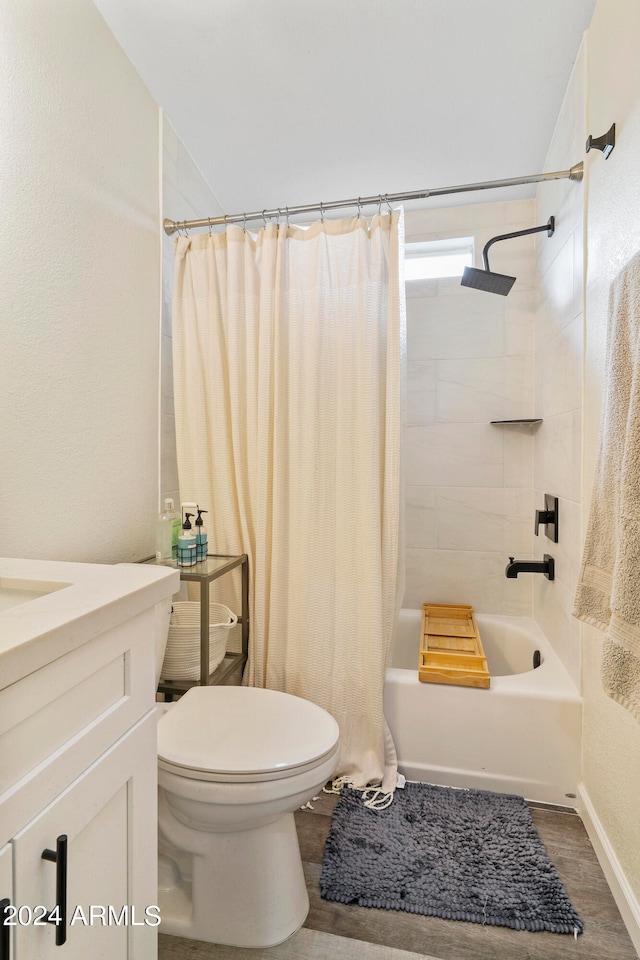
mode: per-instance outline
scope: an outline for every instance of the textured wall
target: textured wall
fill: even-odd
[[[584,467],[584,519],[588,513],[599,433],[600,411],[604,373],[608,288],[617,273],[640,248],[640,5],[634,0],[598,0],[593,21],[587,36],[588,90],[587,131],[598,137],[615,121],[617,126],[617,144],[608,161],[594,151],[586,159],[588,173]],[[585,626],[583,632],[584,745],[584,787],[636,899],[637,947],[640,947],[640,819],[638,815],[638,797],[640,793],[640,726],[626,710],[601,692],[599,664],[600,633]]]
[[[0,298],[0,495],[2,499],[0,555],[79,561],[134,560],[152,552],[158,481],[158,346],[160,279],[157,107],[90,0],[24,0],[2,4],[0,12],[0,198],[3,216]]]

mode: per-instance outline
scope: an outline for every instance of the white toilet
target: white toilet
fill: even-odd
[[[271,690],[232,686],[193,687],[163,714],[158,725],[159,904],[162,918],[161,932],[221,944],[246,947],[267,947],[284,941],[304,923],[309,907],[293,813],[320,790],[336,769],[339,751],[338,723],[322,708],[304,699]]]

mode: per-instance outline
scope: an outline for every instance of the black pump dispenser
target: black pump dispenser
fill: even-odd
[[[192,529],[190,521],[194,514],[186,512],[182,527],[182,531],[178,539],[178,543],[177,562],[179,566],[191,566],[196,563],[196,551],[197,549],[196,536]]]
[[[195,522],[196,531],[197,555],[197,561],[202,561],[206,559],[208,547],[207,538],[207,532],[204,526],[202,518],[202,514],[208,512],[208,511],[200,509],[197,505],[197,518]]]

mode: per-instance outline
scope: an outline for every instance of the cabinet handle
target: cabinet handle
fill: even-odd
[[[9,898],[5,898],[0,901],[0,960],[10,960],[10,928],[6,923],[6,913],[10,903]]]
[[[56,933],[55,940],[56,946],[61,946],[66,942],[67,902],[67,835],[59,835],[56,841],[56,850],[46,849],[42,852],[42,859],[56,863],[56,905],[47,918],[48,922],[56,924]]]

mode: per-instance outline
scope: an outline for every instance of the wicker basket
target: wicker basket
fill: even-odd
[[[167,644],[161,677],[167,680],[199,679],[201,674],[200,661],[201,631],[200,616],[200,604],[196,602],[175,602],[172,608]],[[213,672],[222,661],[225,655],[229,631],[238,621],[237,615],[224,605],[219,603],[210,603],[209,612],[210,623],[209,630],[209,673]]]

